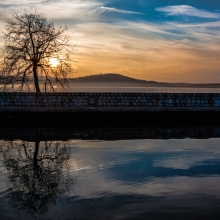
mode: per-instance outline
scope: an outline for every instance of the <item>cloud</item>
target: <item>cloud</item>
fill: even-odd
[[[83,0],[85,1],[77,0],[29,0],[31,1],[27,0],[22,1],[22,4],[18,3],[18,1],[13,0],[9,0],[9,1],[1,3],[0,4],[0,20],[6,20],[9,16],[10,18],[10,12],[13,11],[21,12],[22,13],[24,9],[30,11],[28,10],[33,10],[37,9],[37,10],[46,14],[49,18],[53,18],[55,20],[65,20],[63,19],[72,20],[88,20],[88,17],[85,15],[89,15],[90,11],[102,5],[98,0]],[[90,20],[91,18],[93,16],[90,16]]]
[[[99,7],[92,12],[100,14],[106,12],[115,12],[119,13],[132,14],[143,14],[143,13],[131,11],[125,10],[121,10],[116,8],[110,7],[101,6]]]
[[[20,5],[21,3],[16,0],[3,0],[0,4],[1,5],[5,6],[10,5]],[[42,0],[38,1],[40,0],[23,0],[22,3],[23,4],[29,4],[34,3],[45,2]]]
[[[203,18],[209,18],[216,19],[220,18],[220,13],[216,13],[207,11],[205,10],[199,9],[186,5],[179,5],[175,6],[169,6],[156,8],[155,10],[161,12],[167,13],[168,16],[172,16],[183,15],[196,17]]]
[[[33,8],[46,13],[49,18],[53,18],[55,20],[75,20],[88,21],[88,15],[90,20],[100,20],[99,15],[106,12],[122,13],[127,14],[142,14],[142,13],[131,11],[118,9],[114,7],[106,7],[101,0],[83,0],[85,1],[77,0],[23,0],[21,5],[18,1],[13,0],[9,0],[2,3],[0,3],[0,20],[6,20],[10,11],[14,10],[20,12],[24,9],[28,10]]]

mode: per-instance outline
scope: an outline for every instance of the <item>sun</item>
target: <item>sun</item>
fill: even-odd
[[[52,67],[57,67],[59,63],[57,59],[58,58],[50,58],[49,62]]]

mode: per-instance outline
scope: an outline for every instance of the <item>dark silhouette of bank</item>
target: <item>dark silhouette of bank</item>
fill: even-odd
[[[186,138],[201,139],[216,138],[220,138],[220,124],[217,126],[176,126],[169,126],[169,123],[165,126],[129,126],[124,127],[115,125],[111,127],[103,126],[96,126],[96,125],[88,127],[84,126],[60,127],[22,127],[22,124],[20,124],[20,128],[18,124],[17,127],[1,127],[0,132],[0,139],[10,141],[21,140],[30,142],[35,140],[38,138],[43,141],[54,141],[79,140],[77,139],[86,140],[115,140],[156,139],[182,139]]]

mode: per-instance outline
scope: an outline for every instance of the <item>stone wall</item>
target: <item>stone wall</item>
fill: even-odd
[[[33,93],[0,93],[0,111],[4,111],[7,109],[34,109],[38,111],[46,108],[46,110],[58,109],[62,110],[67,109],[105,109],[117,109],[122,108],[126,109],[133,108],[139,109],[152,108],[166,108],[170,109],[175,108],[216,108],[220,107],[220,94],[214,93],[39,93],[41,94]]]

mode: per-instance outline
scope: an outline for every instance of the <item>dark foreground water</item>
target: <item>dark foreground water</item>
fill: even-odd
[[[187,137],[180,139],[142,139],[110,141],[89,140],[44,141],[38,140],[29,142],[20,140],[0,140],[0,219],[48,219],[158,219],[220,219],[220,138],[198,139],[191,139]]]

